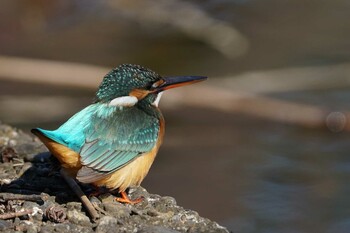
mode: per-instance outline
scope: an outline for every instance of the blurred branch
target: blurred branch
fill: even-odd
[[[37,122],[46,123],[59,120],[68,117],[67,112],[78,109],[89,103],[93,100],[93,97],[65,96],[56,95],[54,96],[47,96],[43,97],[34,93],[31,95],[20,95],[15,97],[15,99],[13,95],[0,95],[0,103],[1,109],[10,109],[10,111],[2,111],[1,116],[3,119],[0,120],[10,119],[11,123],[28,122],[28,120],[33,120]],[[44,115],[43,113],[43,106],[47,106],[45,108]],[[96,91],[97,86],[93,87]],[[42,85],[46,82],[41,82]],[[16,106],[15,108],[12,106]]]
[[[0,56],[0,79],[6,79],[19,81],[41,83],[68,86],[74,86],[82,88],[92,88],[96,89],[105,74],[110,70],[109,68],[73,63],[53,61],[21,58],[14,57]]]
[[[328,127],[331,131],[335,131],[350,130],[350,112],[332,112],[326,108],[323,108],[315,106],[284,101],[245,92],[229,91],[222,88],[217,88],[201,85],[203,86],[194,86],[189,89],[184,88],[180,91],[171,93],[171,95],[166,95],[168,101],[173,103],[174,105],[179,103],[201,107],[209,108],[230,113],[237,112],[274,121],[302,126],[312,128],[324,128]]]
[[[185,104],[209,108],[227,112],[239,112],[271,120],[309,127],[324,127],[327,125],[329,128],[350,130],[350,113],[346,112],[337,114],[332,113],[328,109],[310,105],[294,103],[275,99],[247,92],[232,91],[228,88],[220,88],[211,86],[209,81],[207,84],[196,85],[189,88],[182,88],[168,94],[164,98],[169,104],[164,104],[164,107],[179,104]],[[4,57],[0,57],[0,79],[7,79],[19,81],[33,82],[69,86],[76,86],[81,88],[96,89],[102,78],[109,70],[109,68],[99,67],[68,63],[27,59]],[[332,78],[331,83],[336,82],[334,78],[343,76],[339,73],[338,75],[331,75],[338,73],[336,65],[331,67],[321,67],[319,72],[314,72],[313,75],[324,77],[321,73],[327,70]],[[303,87],[300,82],[308,82],[306,78],[317,80],[309,73],[303,74],[300,71],[299,75],[304,77],[294,88],[298,86]],[[346,65],[339,65],[343,72],[348,73],[350,68]],[[343,86],[348,84],[346,79],[341,78],[344,82],[339,85]],[[328,87],[325,77],[322,85]],[[284,74],[282,69],[279,74]],[[267,76],[261,75],[267,79]]]
[[[220,79],[219,85],[234,91],[243,91],[251,93],[271,93],[291,91],[314,90],[319,90],[333,88],[343,88],[346,86],[350,86],[350,63],[343,63],[345,64],[340,64],[324,66],[289,68],[272,70],[252,72],[243,73],[243,74],[230,77],[224,77]]]
[[[145,0],[141,1],[123,0],[109,0],[107,2],[111,8],[115,9],[125,14],[126,13],[134,19],[145,25],[152,23],[161,24],[167,24],[177,28],[191,37],[205,42],[229,58],[234,58],[245,54],[249,46],[248,40],[235,28],[231,25],[224,21],[219,20],[212,17],[207,13],[192,3],[179,0]]]

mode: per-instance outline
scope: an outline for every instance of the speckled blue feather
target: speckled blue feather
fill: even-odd
[[[124,64],[110,71],[104,78],[101,84],[97,93],[96,93],[98,100],[105,102],[113,99],[117,97],[126,96],[129,94],[132,89],[139,88],[149,88],[153,83],[161,78],[158,74],[151,70],[138,65]]]

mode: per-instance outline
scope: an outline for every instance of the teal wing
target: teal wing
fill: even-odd
[[[149,151],[156,145],[159,129],[159,119],[156,117],[145,112],[138,108],[125,108],[122,110],[116,109],[112,113],[107,106],[98,110],[91,118],[91,124],[85,131],[85,141],[80,150],[81,162],[84,167],[78,172],[77,179],[82,182],[87,183],[96,181],[126,165],[141,154]]]
[[[33,129],[32,132],[38,131],[45,136],[75,151],[75,152],[79,152],[85,141],[85,137],[84,132],[85,128],[90,127],[90,116],[95,113],[97,109],[97,105],[90,105],[74,115],[66,122],[57,129],[52,131],[39,128]]]

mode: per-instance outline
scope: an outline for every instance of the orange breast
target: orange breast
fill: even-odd
[[[125,166],[106,177],[93,183],[94,185],[99,186],[104,186],[110,189],[119,189],[119,193],[125,191],[128,187],[133,186],[139,186],[140,184],[148,173],[149,170],[154,161],[160,146],[162,144],[165,128],[164,118],[160,118],[160,130],[158,134],[158,139],[156,145],[152,149],[152,150],[148,152],[141,155]]]

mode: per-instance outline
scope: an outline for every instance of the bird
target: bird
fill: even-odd
[[[163,77],[151,70],[138,65],[122,64],[105,75],[96,93],[94,102],[78,112],[55,130],[47,130],[40,128],[35,128],[31,130],[48,149],[53,156],[57,158],[62,168],[72,177],[82,183],[92,184],[95,188],[102,188],[119,193],[118,202],[134,204],[141,202],[142,198],[131,200],[126,191],[130,186],[139,186],[148,173],[151,166],[162,143],[165,130],[165,123],[164,118],[158,106],[159,101],[164,91],[170,89],[206,80],[206,76],[177,76]]]

